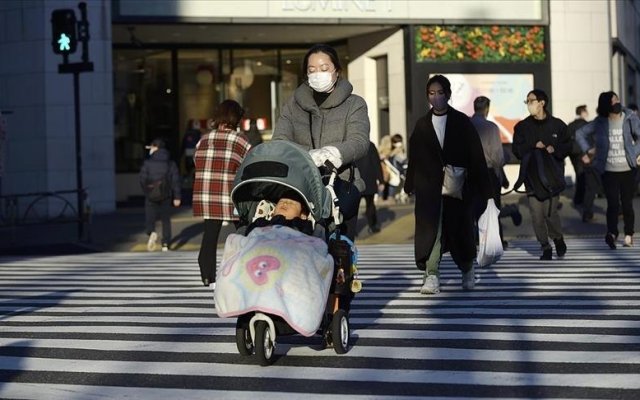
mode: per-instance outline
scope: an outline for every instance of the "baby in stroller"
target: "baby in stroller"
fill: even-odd
[[[287,226],[309,235],[313,235],[313,224],[309,217],[309,211],[295,191],[290,190],[285,192],[275,205],[269,202],[264,200],[259,203],[257,209],[253,222],[248,226],[245,235],[247,235],[256,227],[262,227],[272,225],[280,225]]]
[[[214,294],[217,313],[222,317],[238,317],[236,325],[236,344],[241,355],[256,354],[262,366],[272,363],[277,335],[300,334],[308,337],[320,332],[324,345],[332,345],[336,353],[344,353],[348,350],[349,335],[348,312],[353,293],[352,286],[359,291],[358,282],[354,278],[353,247],[342,239],[339,230],[339,207],[331,185],[324,186],[319,172],[308,153],[295,144],[284,141],[273,141],[256,146],[246,157],[237,173],[231,196],[240,218],[240,225],[247,226],[243,234],[231,234],[227,239],[218,272],[217,286]]]

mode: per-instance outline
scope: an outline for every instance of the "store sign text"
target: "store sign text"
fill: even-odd
[[[388,0],[384,1],[368,0],[284,0],[282,6],[282,11],[330,11],[341,12],[358,11],[365,12],[388,11],[392,11],[392,1]]]

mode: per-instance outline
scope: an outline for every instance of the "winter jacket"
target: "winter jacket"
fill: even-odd
[[[540,141],[546,146],[553,146],[554,152],[550,154],[556,163],[556,167],[554,170],[558,176],[555,176],[555,181],[564,181],[564,159],[570,154],[572,147],[572,142],[567,130],[567,125],[561,120],[550,115],[548,115],[544,120],[537,120],[532,115],[515,124],[514,131],[512,150],[514,154],[519,160],[523,160],[528,154],[533,156],[533,151],[536,150],[536,143]],[[528,192],[535,195],[539,198],[544,198],[546,194],[540,193],[535,193],[535,189],[531,183],[541,181],[536,163],[532,160],[520,174],[525,179],[525,187]]]
[[[283,105],[280,116],[275,126],[272,140],[288,140],[299,144],[306,150],[328,146],[335,146],[339,151],[342,159],[341,178],[349,179],[349,170],[348,165],[367,154],[370,127],[367,106],[363,98],[352,93],[353,87],[347,80],[339,78],[335,87],[326,100],[319,106],[315,102],[312,89],[305,83],[301,84],[295,91],[293,96]],[[360,177],[356,167],[355,185],[362,192],[365,188],[364,182]]]
[[[164,148],[160,148],[153,153],[149,158],[145,160],[139,174],[139,182],[146,197],[150,189],[149,185],[162,179],[167,175],[172,191],[172,199],[181,199],[181,182],[179,172],[176,163],[170,159],[170,154],[168,150]]]
[[[230,196],[236,172],[250,148],[250,144],[244,135],[232,130],[228,131],[219,131],[215,130],[203,136],[196,146],[195,158],[195,177],[193,189],[193,216],[208,219],[231,221],[238,220],[238,216],[234,214],[234,207]]]
[[[592,162],[592,166],[600,174],[604,173],[607,158],[609,150],[609,123],[607,117],[598,116],[592,121],[578,130],[576,133],[576,139],[584,154],[591,148],[590,143],[595,143],[595,156]],[[636,159],[640,153],[640,118],[629,110],[625,108],[623,123],[623,134],[625,157],[631,169],[637,167]]]

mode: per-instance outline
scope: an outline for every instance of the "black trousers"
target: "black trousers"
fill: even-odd
[[[170,245],[171,239],[171,223],[170,219],[171,215],[172,198],[169,198],[159,203],[149,201],[147,198],[145,201],[145,226],[147,235],[149,235],[155,231],[156,221],[160,218],[162,226],[162,235],[161,240],[162,244]]]
[[[205,219],[204,222],[204,229],[201,246],[198,257],[198,262],[202,279],[208,278],[211,283],[216,282],[216,265],[217,245],[222,225],[223,220]]]
[[[584,192],[582,205],[583,207],[583,213],[589,214],[593,213],[593,208],[594,200],[597,194],[602,194],[603,192],[601,178],[596,170],[589,166],[585,166],[583,171],[584,187]]]
[[[377,216],[377,212],[376,207],[374,201],[374,194],[369,194],[361,196],[365,201],[365,216],[367,220],[368,228],[372,229],[378,225]]]
[[[606,212],[608,233],[613,233],[616,237],[618,234],[618,222],[620,207],[621,203],[622,209],[625,235],[634,235],[634,225],[635,219],[633,205],[633,198],[635,191],[636,168],[631,170],[623,172],[613,172],[605,171],[602,177],[602,182],[607,202],[607,210]]]

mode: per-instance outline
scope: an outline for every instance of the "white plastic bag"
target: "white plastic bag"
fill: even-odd
[[[389,161],[389,160],[385,159],[383,161],[389,173],[389,182],[388,180],[389,185],[395,187],[399,186],[401,182],[401,178],[399,170]]]
[[[478,220],[479,242],[479,247],[477,257],[477,264],[482,267],[495,263],[500,259],[504,252],[499,232],[499,221],[498,223],[499,210],[496,206],[493,199],[489,199],[485,211]]]

